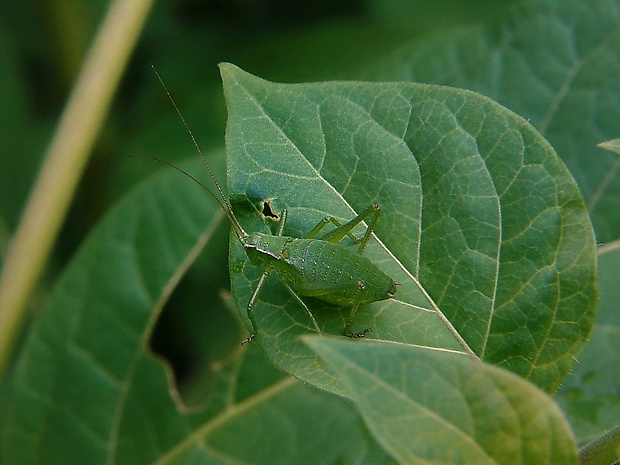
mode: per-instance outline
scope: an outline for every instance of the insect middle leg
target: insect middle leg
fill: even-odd
[[[354,338],[363,338],[367,333],[372,332],[372,328],[367,328],[360,332],[355,333],[351,332],[351,327],[363,299],[363,295],[365,288],[365,283],[362,281],[358,281],[357,285],[359,298],[352,307],[351,312],[345,326],[343,334],[347,337]]]
[[[245,345],[253,340],[258,332],[258,328],[254,316],[254,308],[258,295],[262,288],[266,280],[273,269],[272,267],[268,267],[261,276],[247,306],[247,314],[252,326],[252,333],[246,339],[242,341],[241,346]],[[320,335],[322,332],[317,322],[308,306],[306,304],[290,285],[284,281],[281,281],[290,294],[304,309],[310,318],[317,333]],[[360,338],[364,336],[356,336]]]
[[[307,238],[312,238],[318,234],[327,224],[331,223],[337,226],[337,228],[327,233],[321,240],[337,243],[341,241],[346,236],[350,238],[354,243],[359,244],[358,254],[362,254],[371,236],[379,217],[380,212],[380,208],[378,204],[371,204],[368,208],[347,223],[342,224],[333,217],[326,217],[320,222],[308,233]],[[372,217],[367,227],[365,234],[360,238],[355,237],[351,231],[359,224],[370,216]]]

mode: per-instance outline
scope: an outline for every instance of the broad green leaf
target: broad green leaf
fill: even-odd
[[[517,464],[540,465],[560,465],[577,464],[577,450],[569,428],[560,411],[548,396],[523,379],[509,372],[483,363],[472,361],[463,355],[411,346],[372,341],[365,344],[357,344],[342,339],[307,337],[307,342],[341,377],[373,435],[401,464],[420,465],[432,463],[453,463],[479,465],[506,465]]]
[[[620,118],[620,89],[617,84],[620,70],[620,3],[616,0],[546,0],[521,2],[503,21],[445,32],[413,42],[390,54],[365,74],[365,78],[380,81],[410,81],[467,88],[488,96],[527,119],[552,145],[574,176],[585,198],[599,242],[609,242],[618,238],[620,227],[620,215],[609,213],[620,211],[620,178],[617,174],[620,164],[616,155],[602,152],[595,146],[602,141],[617,138]]]
[[[590,332],[597,302],[594,237],[583,201],[571,176],[547,142],[526,121],[483,96],[463,90],[418,84],[345,82],[287,85],[266,82],[229,65],[221,66],[229,114],[227,137],[229,191],[237,216],[247,231],[274,231],[274,222],[260,214],[267,201],[277,215],[286,207],[289,219],[283,234],[301,238],[327,215],[346,221],[375,202],[383,209],[372,243],[364,253],[401,285],[394,298],[362,307],[355,322],[357,330],[372,327],[372,338],[461,351],[459,336],[481,358],[528,378],[545,390],[553,390],[561,383]],[[342,385],[296,337],[313,331],[309,318],[272,274],[257,300],[254,313],[260,330],[257,340],[276,366],[324,389],[344,394]],[[234,297],[248,328],[245,308],[263,270],[250,264],[241,246],[233,238],[230,256]],[[341,334],[349,310],[306,299],[325,334]],[[337,259],[324,266],[338,266]]]
[[[620,422],[620,352],[617,347],[620,336],[620,288],[617,283],[620,275],[620,248],[618,242],[601,247],[598,263],[601,301],[598,317],[589,342],[572,371],[555,396],[557,402],[564,410],[579,441],[593,440]]]
[[[188,410],[180,401],[165,364],[152,354],[148,343],[160,310],[201,248],[222,247],[211,242],[215,229],[223,223],[224,215],[199,187],[170,168],[165,173],[150,179],[107,215],[88,239],[57,283],[50,301],[32,327],[12,374],[11,388],[3,414],[2,464],[12,465],[39,464],[230,464],[237,463],[278,464],[389,463],[389,459],[368,435],[351,403],[303,385],[273,368],[256,347],[240,348],[243,336],[237,323],[227,331],[215,330],[224,311],[208,282],[204,283],[203,310],[215,324],[202,327],[203,339],[212,352],[204,361],[213,371],[202,405]],[[199,177],[203,168],[197,159],[191,165],[181,165]],[[227,264],[220,262],[212,264],[222,274]],[[223,158],[216,164],[217,171],[223,171]]]

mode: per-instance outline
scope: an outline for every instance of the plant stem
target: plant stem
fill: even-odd
[[[0,279],[0,375],[2,374],[10,357],[11,350],[22,323],[28,299],[43,269],[69,206],[79,180],[132,50],[142,29],[153,0],[112,0],[102,24],[84,62],[77,82],[70,97],[45,157],[45,161],[31,194],[19,225],[10,244]]]
[[[620,425],[619,424],[599,438],[592,441],[582,448],[579,452],[580,463],[583,465],[610,465],[616,463],[620,458]]]

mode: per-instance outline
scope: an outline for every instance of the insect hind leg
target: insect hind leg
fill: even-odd
[[[326,234],[321,240],[336,243],[340,242],[345,236],[349,237],[354,243],[359,244],[358,253],[362,254],[371,236],[379,217],[380,212],[380,208],[378,204],[373,203],[369,207],[347,223],[342,224],[333,217],[326,217],[312,229],[306,238],[312,238],[322,230],[327,224],[331,223],[337,225],[336,229]],[[371,217],[370,221],[367,227],[364,235],[360,238],[355,237],[351,231],[359,224],[369,217]]]
[[[322,219],[306,236],[307,240],[313,238],[326,226],[330,223],[336,225],[337,229],[326,235],[322,240],[329,240],[324,238],[343,227],[342,223],[335,218],[330,216]],[[354,236],[349,229],[340,239],[329,241],[332,242],[339,242],[345,235],[349,237],[354,243],[359,243],[360,239]]]
[[[284,281],[281,282],[286,288],[291,295],[304,309],[310,318],[315,328],[316,332],[320,335],[323,334],[319,327],[317,322],[311,311],[307,305],[289,284]]]
[[[363,338],[367,333],[372,332],[372,328],[367,328],[359,332],[352,332],[351,327],[356,316],[358,310],[363,300],[363,293],[365,288],[365,284],[362,280],[356,284],[359,291],[359,297],[352,309],[344,329],[343,333],[346,337],[353,338]],[[314,325],[317,334],[321,335],[322,333],[314,316],[309,308],[303,300],[295,291],[291,286],[284,281],[281,282],[286,288],[294,299],[303,307]]]

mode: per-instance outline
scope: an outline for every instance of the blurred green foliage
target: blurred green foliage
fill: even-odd
[[[501,13],[511,2],[445,0],[441,1],[366,0],[288,2],[283,0],[162,0],[155,4],[126,72],[56,245],[32,307],[36,310],[59,272],[107,209],[146,175],[160,169],[160,165],[140,157],[156,156],[170,162],[195,157],[195,152],[187,135],[151,68],[151,64],[157,68],[193,130],[203,150],[223,148],[226,113],[217,63],[225,61],[231,62],[250,72],[273,81],[295,82],[358,78],[362,72],[399,45],[433,30],[480,22]],[[25,1],[7,2],[0,7],[0,122],[0,253],[6,248],[11,232],[16,226],[45,151],[82,62],[108,4],[102,0]]]
[[[562,8],[562,0],[541,2],[540,23],[523,21],[515,25],[507,14],[515,1],[401,0],[325,0],[294,2],[283,0],[162,0],[156,3],[128,66],[44,276],[30,304],[35,317],[47,302],[49,290],[89,233],[108,210],[161,166],[147,158],[151,155],[182,166],[198,167],[196,152],[150,65],[154,65],[165,81],[203,150],[210,156],[222,180],[224,176],[224,131],[227,117],[217,63],[228,61],[255,75],[276,82],[301,82],[343,79],[410,80],[464,87],[485,94],[530,120],[543,134],[570,168],[590,209],[598,209],[597,236],[612,244],[602,253],[602,315],[588,350],[556,398],[579,440],[593,437],[617,422],[618,392],[615,345],[619,329],[615,293],[618,271],[617,234],[617,160],[608,154],[599,156],[594,144],[616,137],[618,103],[613,82],[617,82],[617,34],[601,37],[591,33],[617,22],[617,1],[569,2],[573,7]],[[0,264],[66,100],[108,3],[101,0],[33,0],[2,3],[0,12]],[[203,253],[177,287],[158,320],[150,346],[171,361],[186,405],[193,406],[216,400],[221,408],[228,400],[220,384],[239,383],[234,401],[241,403],[271,389],[281,389],[291,398],[258,405],[267,419],[281,408],[303,427],[315,428],[315,449],[322,444],[321,432],[337,443],[344,432],[350,432],[355,445],[371,437],[345,404],[300,384],[293,387],[252,346],[243,356],[247,362],[233,367],[227,358],[240,339],[232,311],[205,312],[206,296],[222,295],[221,310],[229,306],[225,223],[217,226]],[[155,227],[162,211],[157,202],[173,201],[180,187],[157,177],[169,190],[144,190],[143,202],[154,201],[152,216]],[[227,445],[255,423],[241,415],[214,436]],[[564,65],[574,62],[588,65],[572,71],[582,79],[558,87],[570,96],[558,103],[557,94],[545,93],[567,75]],[[146,356],[139,365],[151,378],[161,380],[161,367]],[[157,259],[159,235],[137,237],[138,244],[152,246],[150,261]],[[359,454],[371,463],[393,463],[377,448]],[[168,397],[150,401],[167,403],[162,418],[179,407]],[[337,423],[339,434],[326,434],[322,421]],[[266,452],[245,444],[249,461]],[[317,421],[315,409],[330,405],[330,414]],[[192,429],[208,422],[208,411],[203,416],[193,417]],[[142,386],[135,382],[136,405],[140,405]],[[327,463],[348,463],[340,454]],[[163,385],[145,393],[166,391]],[[289,432],[281,421],[282,437]],[[54,445],[53,434],[44,439]],[[545,111],[551,107],[552,121]]]

